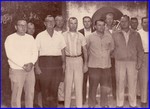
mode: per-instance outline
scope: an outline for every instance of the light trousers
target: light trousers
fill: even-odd
[[[28,108],[32,108],[33,106],[34,92],[35,80],[35,76],[33,68],[30,72],[23,71],[25,70],[21,70],[11,69],[10,67],[9,72],[9,77],[11,81],[11,88],[12,92],[11,99],[11,107],[19,107],[17,108],[21,107],[21,97],[23,88],[24,88],[25,96],[25,107]]]
[[[147,103],[148,93],[148,54],[144,54],[144,57],[142,66],[140,70],[139,71],[138,75],[139,85],[139,89],[141,98],[141,102],[143,103]]]
[[[82,107],[82,94],[83,78],[83,62],[82,57],[70,58],[72,57],[66,57],[66,65],[65,80],[65,107],[70,107],[71,99],[71,92],[73,84],[73,82],[75,87],[76,103],[76,107]]]
[[[138,75],[136,68],[136,62],[132,61],[120,61],[116,60],[115,62],[116,72],[116,89],[117,87],[116,92],[117,102],[117,106],[123,106],[124,104],[124,94],[125,86],[126,82],[125,84],[126,79],[128,80],[127,82],[128,90],[128,94],[129,104],[130,106],[135,107],[137,105],[136,102],[136,93],[137,77],[137,73]]]

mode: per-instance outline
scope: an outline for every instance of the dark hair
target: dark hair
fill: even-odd
[[[73,20],[77,20],[78,21],[76,17],[70,17],[68,21],[70,21],[72,19]]]
[[[23,20],[27,22],[27,20],[23,17],[18,17],[15,21],[15,25],[17,25],[18,21]]]
[[[104,22],[105,25],[105,20],[104,19],[100,19],[95,21],[95,25],[96,25],[98,21]]]
[[[124,15],[120,18],[124,17],[128,19],[128,21],[130,21],[130,17],[128,15]]]
[[[142,17],[141,21],[142,23],[144,19],[148,19],[148,17]]]
[[[113,16],[114,19],[114,13],[110,12],[109,12],[105,15],[104,19],[106,20],[106,16],[109,15]]]
[[[82,20],[84,21],[85,18],[89,18],[90,20],[91,21],[92,21],[91,17],[87,16],[84,16]]]
[[[55,17],[51,15],[47,15],[44,20],[45,21],[47,17],[53,17],[53,18]]]
[[[55,20],[57,16],[58,17],[62,17],[63,19],[63,16],[61,15],[56,15]]]
[[[132,17],[131,20],[137,20],[137,21],[139,20],[135,17]]]

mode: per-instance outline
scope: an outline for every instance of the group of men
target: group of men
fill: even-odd
[[[109,107],[108,96],[112,89],[113,96],[116,100],[116,107],[124,107],[124,91],[127,81],[128,91],[128,98],[130,107],[137,107],[137,95],[140,90],[141,104],[142,107],[146,107],[147,103],[148,69],[148,18],[144,17],[141,19],[142,29],[137,32],[137,18],[130,18],[126,15],[123,15],[120,20],[119,30],[116,25],[113,25],[114,19],[114,13],[107,13],[105,19],[100,19],[95,21],[95,24],[92,24],[92,20],[88,15],[83,18],[84,29],[77,31],[78,21],[76,17],[70,17],[68,21],[68,26],[69,30],[67,31],[63,28],[64,20],[62,16],[58,16],[54,17],[50,15],[47,15],[44,20],[44,24],[46,29],[38,34],[34,40],[33,35],[35,31],[34,24],[30,22],[27,24],[26,20],[18,19],[15,26],[16,32],[8,36],[5,42],[5,47],[6,53],[10,67],[9,71],[9,75],[11,82],[11,88],[12,92],[11,101],[11,107],[21,107],[21,98],[23,87],[25,92],[25,107],[33,107],[33,101],[38,99],[39,93],[41,91],[42,107],[57,107],[59,102],[57,101],[64,101],[64,107],[71,107],[71,95],[73,83],[75,88],[76,107],[82,107],[87,100],[86,98],[87,94],[87,80],[89,80],[88,106],[92,108],[96,106],[97,103],[96,96],[98,86],[100,83],[100,106],[105,108]],[[60,83],[64,83],[63,87],[59,87]],[[60,95],[63,99],[59,100]],[[137,84],[139,88],[137,90]],[[91,26],[94,25],[94,28]]]

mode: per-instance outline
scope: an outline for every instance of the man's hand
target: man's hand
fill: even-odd
[[[62,67],[63,69],[61,80],[61,82],[63,82],[65,77],[66,64],[67,63],[63,63]]]
[[[66,63],[63,63],[62,67],[63,69],[63,73],[65,73],[66,67]]]
[[[141,67],[141,65],[137,64],[136,63],[136,68],[138,71]]]
[[[88,67],[87,64],[84,64],[83,68],[83,72],[86,73],[88,71]]]
[[[23,68],[26,72],[30,72],[31,71],[33,67],[33,63],[26,63],[28,64],[24,64]]]
[[[35,73],[39,75],[39,74],[43,73],[42,72],[39,66],[36,65],[35,68]]]

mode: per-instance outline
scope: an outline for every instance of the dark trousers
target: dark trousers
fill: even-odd
[[[87,81],[89,76],[89,72],[85,72],[87,73],[84,73],[83,78],[83,105],[86,101],[87,89]]]
[[[111,71],[111,80],[112,90],[112,94],[115,100],[116,98],[116,81],[115,68],[115,59],[113,58],[111,58],[111,66],[112,64]]]
[[[43,56],[39,58],[39,65],[42,72],[40,75],[40,80],[42,95],[42,103],[43,107],[57,107],[58,99],[58,88],[61,80],[62,74],[62,64],[61,57],[59,56]]]
[[[99,95],[101,95],[100,100],[102,108],[103,106],[107,106],[108,104],[108,96],[107,96],[110,90],[109,83],[110,85],[110,68],[105,69],[97,68],[89,68],[89,97],[88,101],[89,107],[95,107],[96,103],[96,96],[97,88],[100,82],[100,86],[101,86],[100,88],[101,92],[100,90],[101,94]]]
[[[35,74],[35,81],[36,79],[35,84],[34,98],[34,104],[38,105],[38,95],[41,91],[41,88],[39,76],[38,74]]]

